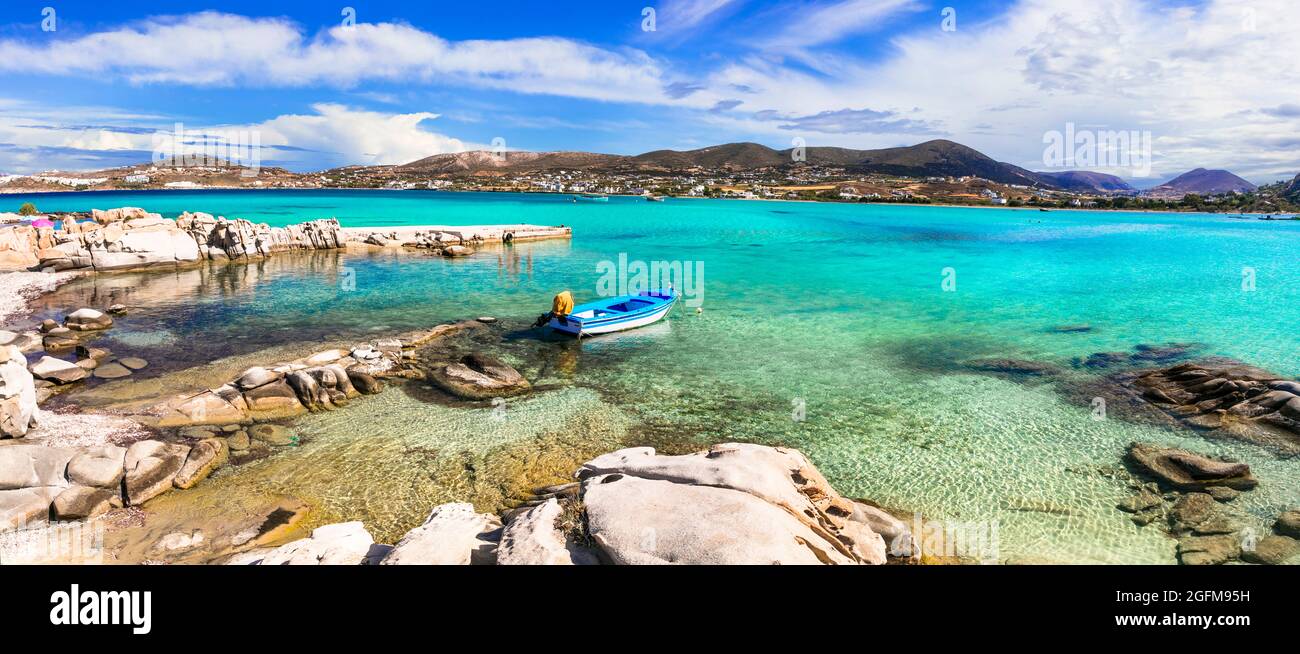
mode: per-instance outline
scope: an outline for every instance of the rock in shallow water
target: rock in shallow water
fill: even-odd
[[[83,308],[68,315],[65,319],[65,325],[71,329],[82,331],[100,330],[107,329],[113,326],[113,319],[106,314],[95,309]]]
[[[1239,557],[1241,553],[1241,538],[1234,534],[1222,534],[1224,535],[1191,536],[1180,539],[1178,545],[1178,554],[1180,562],[1186,565],[1219,565]]]
[[[148,362],[144,359],[137,357],[123,357],[118,360],[118,363],[133,371],[138,371],[148,366]]]
[[[1300,538],[1300,509],[1291,509],[1281,514],[1274,525],[1274,529],[1280,534]]]
[[[1252,475],[1248,465],[1218,461],[1184,450],[1143,443],[1131,443],[1126,459],[1141,472],[1151,475],[1164,485],[1175,489],[1199,491],[1211,486],[1221,486],[1239,490],[1250,490],[1259,484]]]
[[[68,361],[44,355],[40,360],[30,366],[29,370],[35,377],[61,384],[72,383],[84,379],[89,374],[86,370]]]
[[[175,477],[185,463],[190,448],[184,446],[153,440],[145,440],[132,444],[128,449],[125,456],[125,485],[126,497],[131,505],[137,506],[171,489]]]
[[[187,455],[185,462],[175,476],[173,482],[176,488],[187,489],[192,487],[207,477],[227,461],[229,450],[224,439],[213,437],[201,441],[192,447]]]
[[[429,379],[442,389],[461,398],[478,400],[515,395],[525,392],[530,388],[529,382],[512,367],[494,358],[479,354],[471,354],[462,358],[460,362],[436,366],[428,372]]]
[[[1242,560],[1252,563],[1267,565],[1281,565],[1300,554],[1300,541],[1285,535],[1267,535],[1255,542],[1252,547],[1243,548],[1241,556]]]
[[[259,424],[247,429],[248,434],[251,438],[272,446],[280,447],[298,444],[298,438],[294,431],[282,426],[273,424]]]
[[[109,380],[118,379],[130,376],[132,373],[130,369],[118,362],[112,362],[96,366],[93,370],[93,376],[99,379]]]

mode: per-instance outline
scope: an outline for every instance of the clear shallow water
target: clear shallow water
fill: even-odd
[[[691,200],[654,203],[616,197],[607,204],[572,204],[562,196],[357,191],[37,195],[37,206],[48,211],[135,205],[170,216],[191,209],[281,224],[336,215],[348,226],[522,222],[573,225],[573,243],[522,244],[459,261],[414,255],[316,254],[164,274],[103,276],[76,282],[43,301],[48,311],[120,301],[136,308],[108,336],[115,351],[142,353],[167,371],[164,354],[184,353],[174,365],[248,352],[293,340],[332,342],[479,315],[495,315],[517,330],[549,306],[550,295],[569,287],[581,301],[596,296],[597,262],[619,259],[704,262],[703,314],[679,311],[663,329],[638,337],[588,343],[531,374],[555,377],[580,388],[527,399],[529,410],[490,430],[466,422],[464,410],[399,397],[367,400],[384,411],[359,408],[305,419],[301,428],[315,439],[299,450],[222,476],[249,477],[287,491],[308,486],[317,503],[390,523],[418,523],[430,498],[457,494],[446,480],[426,486],[428,462],[384,454],[417,444],[440,452],[483,452],[536,439],[547,411],[572,416],[600,413],[632,442],[647,432],[689,435],[702,441],[751,440],[791,444],[805,450],[841,491],[942,518],[998,522],[1002,556],[1082,561],[1173,562],[1173,542],[1151,528],[1140,530],[1112,506],[1127,493],[1124,482],[1112,477],[1130,440],[1154,440],[1239,458],[1253,464],[1262,486],[1237,502],[1261,524],[1300,499],[1300,465],[1256,448],[1112,420],[1093,422],[1087,409],[1063,398],[1056,383],[1025,383],[972,374],[959,363],[979,357],[1013,357],[1060,365],[1065,379],[1084,377],[1069,362],[1097,351],[1129,351],[1138,344],[1197,343],[1201,354],[1233,357],[1290,376],[1300,374],[1295,326],[1300,323],[1300,270],[1294,266],[1300,223],[1247,221],[1215,216]],[[367,497],[306,482],[312,470],[372,481]],[[1256,291],[1242,291],[1243,268],[1255,269]],[[941,289],[946,267],[956,272],[956,292]],[[1058,333],[1056,326],[1090,324],[1087,333]],[[793,402],[805,402],[806,420],[792,420]],[[598,412],[582,389],[596,390],[603,399]]]

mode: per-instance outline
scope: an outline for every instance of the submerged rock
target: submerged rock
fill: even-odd
[[[118,363],[133,371],[138,371],[148,366],[148,362],[144,359],[137,357],[123,357],[118,360]]]
[[[1057,366],[1047,363],[1007,358],[991,358],[989,359],[980,359],[967,362],[965,366],[972,370],[1010,375],[1031,376],[1040,376],[1056,374],[1060,371]]]
[[[429,379],[442,389],[459,397],[476,400],[510,396],[525,392],[531,387],[528,381],[514,368],[494,358],[476,353],[464,356],[459,362],[436,366],[428,372]]]
[[[1143,443],[1131,443],[1126,457],[1140,472],[1150,475],[1167,487],[1182,490],[1203,490],[1213,485],[1239,490],[1249,490],[1258,485],[1247,464],[1218,461],[1184,450]]]
[[[1242,552],[1240,538],[1233,534],[1222,534],[1205,536],[1191,536],[1180,539],[1178,543],[1178,556],[1181,563],[1185,565],[1217,565],[1225,563],[1240,556]]]
[[[111,380],[118,379],[130,376],[132,372],[130,369],[118,362],[112,362],[96,366],[93,370],[93,376],[99,379]]]
[[[1185,425],[1204,430],[1211,430],[1215,435],[1242,440],[1277,449],[1289,454],[1300,453],[1300,397],[1286,390],[1292,382],[1280,380],[1273,373],[1232,361],[1213,361],[1197,363],[1186,363],[1168,368],[1145,372],[1120,380],[1131,388],[1134,396],[1158,408]]]
[[[259,424],[247,429],[249,437],[272,446],[280,447],[297,444],[298,437],[291,429],[275,424]]]
[[[1300,509],[1291,509],[1281,514],[1275,522],[1274,529],[1277,533],[1297,538],[1300,538]]]
[[[1286,535],[1267,535],[1255,542],[1252,547],[1243,547],[1241,559],[1248,562],[1266,565],[1281,565],[1300,554],[1300,541]]]

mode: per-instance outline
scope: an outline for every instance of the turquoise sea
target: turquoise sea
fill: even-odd
[[[658,203],[619,197],[602,204],[572,203],[568,196],[371,191],[210,191],[34,195],[2,198],[9,205],[31,200],[44,211],[137,206],[172,217],[187,209],[279,225],[334,216],[346,226],[512,223],[572,225],[573,242],[523,243],[456,261],[416,254],[331,253],[197,271],[80,279],[43,300],[39,310],[54,314],[74,304],[123,301],[134,309],[110,335],[115,348],[154,355],[179,350],[197,362],[306,339],[327,343],[480,315],[498,316],[516,342],[533,338],[525,329],[559,290],[572,289],[579,302],[596,297],[601,261],[674,261],[703,270],[699,313],[688,307],[646,334],[583,343],[568,363],[531,372],[562,387],[512,402],[508,420],[489,422],[490,409],[454,409],[395,392],[301,422],[313,441],[265,466],[260,482],[277,479],[285,489],[318,483],[313,497],[336,512],[408,527],[422,519],[432,492],[402,476],[419,476],[404,453],[419,445],[442,453],[481,450],[557,428],[556,413],[600,415],[605,427],[623,433],[671,433],[709,442],[744,440],[789,444],[805,451],[842,493],[946,520],[996,525],[1000,560],[1173,563],[1175,542],[1153,528],[1140,529],[1113,506],[1128,494],[1120,460],[1132,440],[1165,442],[1251,462],[1262,485],[1234,504],[1263,528],[1279,511],[1300,503],[1300,464],[1255,447],[1112,418],[1100,420],[1065,388],[1101,373],[1071,363],[1090,354],[1180,342],[1197,355],[1228,356],[1292,377],[1300,374],[1300,268],[1295,265],[1300,222],[1266,222],[1222,216],[681,199]],[[980,358],[1015,358],[1056,366],[1059,373],[1025,378],[979,373],[962,364]],[[377,465],[402,481],[329,490],[346,466],[362,478]]]

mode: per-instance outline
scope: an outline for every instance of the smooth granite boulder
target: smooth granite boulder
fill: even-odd
[[[290,542],[252,560],[242,559],[237,563],[265,565],[360,565],[372,561],[372,551],[376,546],[373,538],[359,521],[321,526],[315,529],[310,537]]]
[[[263,367],[253,367],[245,371],[240,375],[235,384],[239,388],[246,391],[274,382],[282,378],[281,374],[269,370]]]
[[[346,369],[346,373],[353,387],[360,393],[369,395],[381,392],[384,388],[384,384],[373,376],[354,365]]]
[[[67,477],[71,483],[92,487],[118,489],[125,474],[124,468],[126,448],[109,445],[84,449],[71,458],[67,467]]]
[[[0,446],[0,490],[18,489],[36,487],[66,487],[70,485],[65,475],[69,462],[78,452],[72,448],[50,447],[39,444],[20,443],[11,445]]]
[[[887,560],[885,540],[872,529],[872,521],[883,523],[882,517],[839,495],[803,455],[795,450],[747,444],[729,443],[712,446],[709,450],[681,456],[660,456],[651,448],[630,448],[603,455],[583,465],[576,476],[583,481],[582,496],[588,520],[588,530],[607,558],[617,563],[709,563],[796,564],[802,563],[879,564]],[[888,527],[903,530],[902,522],[892,521]]]
[[[107,329],[113,326],[112,317],[98,310],[87,308],[82,308],[65,317],[64,326],[70,329],[78,331],[90,331]]]
[[[0,531],[40,525],[48,522],[51,503],[64,489],[57,487],[40,487],[6,490],[0,490]]]
[[[556,527],[556,521],[561,515],[562,509],[557,499],[552,498],[514,517],[504,528],[497,551],[497,563],[501,565],[577,565],[596,564],[600,562],[596,553],[573,542]]]
[[[173,479],[174,486],[179,489],[189,489],[207,477],[227,461],[229,450],[226,442],[223,438],[212,437],[200,441],[190,449],[185,461]]]
[[[30,366],[29,371],[37,378],[59,384],[69,384],[87,378],[88,372],[74,363],[48,356],[44,356]]]
[[[113,501],[118,497],[116,492],[108,489],[83,486],[72,486],[61,492],[54,500],[51,507],[56,518],[60,520],[72,520],[92,518],[107,512],[113,507]]]
[[[0,437],[21,438],[35,425],[37,413],[37,397],[33,376],[27,368],[26,359],[18,348],[11,345],[0,346]]]
[[[244,392],[243,396],[247,404],[250,415],[257,420],[271,420],[296,416],[307,412],[307,408],[302,404],[297,393],[283,378]]]
[[[126,499],[132,506],[137,506],[173,488],[174,479],[186,461],[190,447],[153,440],[135,442],[128,449],[124,461]]]
[[[475,513],[472,503],[451,503],[435,507],[422,525],[406,533],[382,561],[382,565],[489,565],[497,563],[497,546],[501,536],[502,524],[496,515]]]
[[[856,562],[783,510],[743,491],[627,476],[618,473],[590,478],[584,485],[584,499],[591,535],[608,559],[617,564],[739,564],[743,565],[849,563]]]
[[[219,425],[245,423],[250,420],[247,404],[243,396],[236,392],[230,393],[229,398],[218,390],[207,390],[192,394],[182,395],[166,403],[163,409],[163,414],[158,423],[159,427],[179,427],[195,425]]]

